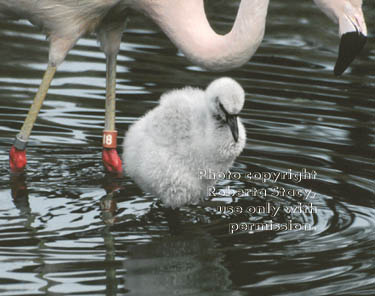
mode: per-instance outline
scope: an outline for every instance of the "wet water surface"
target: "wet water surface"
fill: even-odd
[[[338,47],[337,27],[318,10],[311,1],[273,0],[270,6],[265,39],[255,56],[242,68],[222,74],[207,72],[189,63],[153,24],[140,15],[134,14],[124,36],[119,57],[117,91],[117,127],[122,138],[129,125],[155,105],[163,91],[188,85],[203,87],[221,75],[231,76],[242,84],[246,92],[246,103],[242,116],[248,139],[245,150],[235,163],[231,171],[239,173],[219,182],[216,196],[200,205],[187,207],[177,213],[163,209],[156,197],[144,194],[129,177],[115,178],[105,175],[101,163],[101,136],[104,122],[105,60],[93,37],[81,39],[58,71],[34,129],[28,148],[28,166],[26,176],[10,176],[8,169],[8,150],[26,115],[46,66],[48,44],[38,30],[24,22],[0,24],[0,295],[318,295],[375,295],[374,105],[375,101],[375,6],[370,0],[364,2],[370,37],[366,47],[342,78],[332,74]],[[207,1],[211,24],[220,32],[229,31],[234,18],[238,1]],[[302,180],[290,178],[297,172],[309,172]],[[304,229],[290,231],[291,226]]]

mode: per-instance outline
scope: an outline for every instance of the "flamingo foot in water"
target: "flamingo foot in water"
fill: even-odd
[[[116,149],[112,148],[104,148],[102,153],[102,157],[103,163],[106,169],[109,173],[113,173],[117,175],[121,176],[123,171],[122,168],[122,163],[121,159],[118,154]]]
[[[26,154],[26,150],[19,150],[14,146],[12,146],[12,147],[9,154],[9,160],[10,168],[12,173],[20,173],[24,171],[27,161]]]

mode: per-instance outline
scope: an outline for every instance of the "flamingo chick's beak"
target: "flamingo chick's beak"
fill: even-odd
[[[238,126],[238,116],[236,115],[226,114],[226,117],[227,123],[229,126],[232,134],[235,141],[236,143],[238,140],[239,135]]]
[[[339,54],[334,70],[334,74],[337,76],[341,75],[347,68],[358,54],[360,53],[364,46],[367,40],[367,30],[362,11],[360,13],[356,13],[353,17],[347,15],[343,15],[339,20],[340,32],[341,38],[339,50]]]

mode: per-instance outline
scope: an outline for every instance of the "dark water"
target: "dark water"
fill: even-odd
[[[375,9],[371,0],[364,1],[370,37],[366,47],[343,77],[334,77],[332,73],[338,46],[337,28],[314,5],[312,1],[273,0],[270,7],[265,40],[251,62],[239,69],[224,74],[239,80],[246,91],[246,105],[242,115],[248,138],[247,147],[231,171],[241,173],[241,178],[220,181],[218,188],[229,186],[236,191],[248,189],[249,195],[238,197],[217,197],[200,205],[182,209],[179,215],[163,210],[155,197],[144,194],[129,178],[114,179],[104,174],[101,163],[101,135],[104,119],[105,61],[94,38],[82,39],[60,68],[35,127],[28,150],[28,167],[26,177],[11,178],[8,171],[8,150],[24,119],[46,65],[48,46],[44,36],[26,23],[0,23],[0,282],[0,295],[289,295],[375,295],[375,198],[374,191]],[[122,136],[132,122],[157,104],[159,95],[168,89],[191,85],[203,87],[221,74],[204,71],[190,64],[152,23],[135,13],[123,39],[118,68],[118,101],[117,126]],[[208,1],[210,18],[217,31],[228,31],[236,11],[237,1]],[[271,182],[246,178],[247,173],[300,172],[304,169],[317,174],[299,182],[286,178]],[[257,223],[261,226],[271,222],[310,226],[313,230],[274,231],[255,229],[230,234],[228,230]],[[217,206],[237,206],[237,211],[259,209],[255,214],[221,212]],[[278,212],[260,210],[268,207],[279,208]]]

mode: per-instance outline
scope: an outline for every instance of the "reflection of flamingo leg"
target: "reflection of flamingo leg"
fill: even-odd
[[[14,200],[16,207],[22,210],[23,209],[29,209],[28,198],[28,191],[27,187],[25,174],[11,174],[10,180],[11,188],[11,194]]]
[[[34,124],[42,105],[45,98],[51,82],[53,78],[56,71],[56,67],[49,64],[45,73],[37,94],[36,94],[32,105],[22,127],[20,133],[16,137],[16,139],[10,151],[10,167],[12,172],[22,172],[25,167],[27,162],[26,155],[26,146]]]
[[[111,173],[122,173],[122,162],[116,150],[117,146],[117,132],[115,129],[115,113],[116,107],[115,103],[116,97],[116,55],[107,55],[107,72],[106,103],[105,128],[103,134],[103,148],[102,157],[103,163],[107,171]]]

